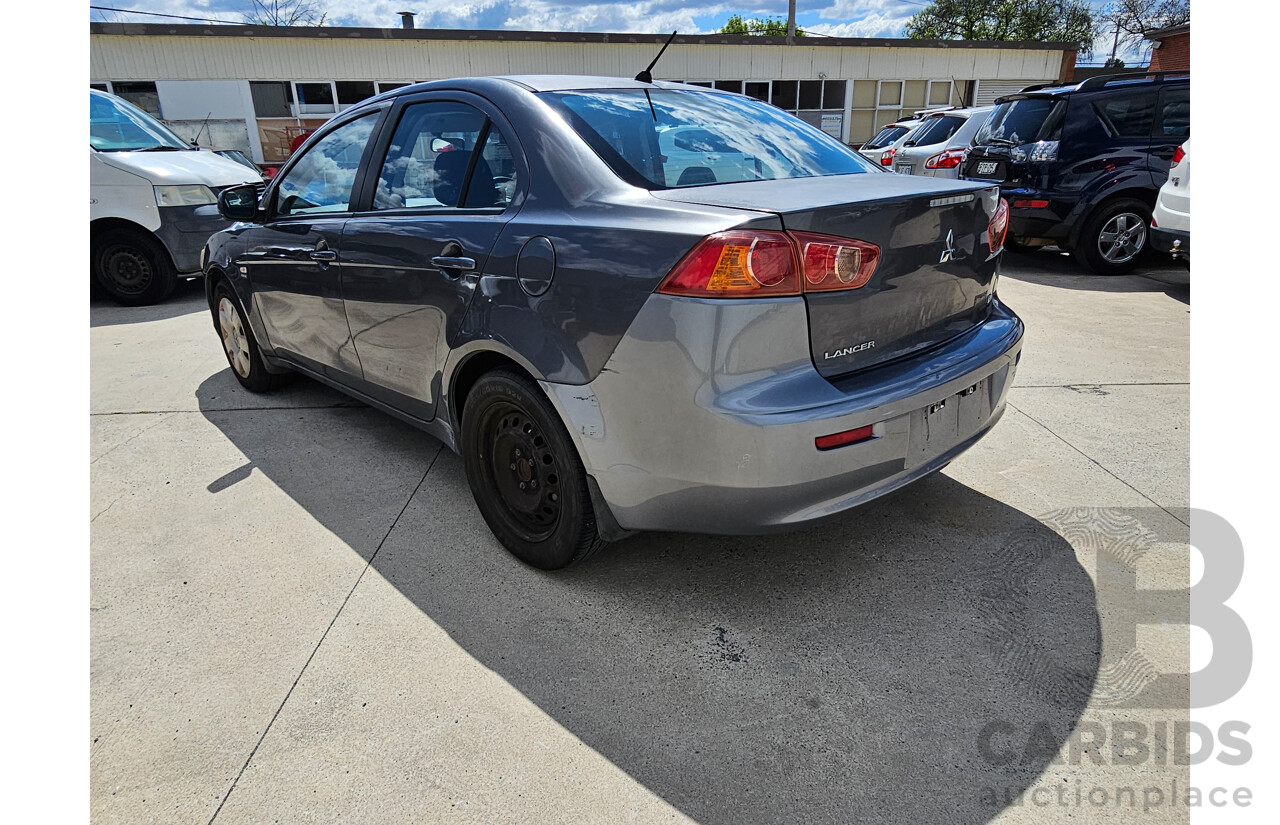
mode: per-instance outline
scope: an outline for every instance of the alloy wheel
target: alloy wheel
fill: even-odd
[[[1123,212],[1112,217],[1103,227],[1098,237],[1098,250],[1104,260],[1112,264],[1122,264],[1133,260],[1144,248],[1146,237],[1146,223],[1140,215],[1130,212]]]

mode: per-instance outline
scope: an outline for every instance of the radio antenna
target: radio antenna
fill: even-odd
[[[635,80],[644,83],[653,83],[651,71],[673,40],[678,30],[672,33],[649,66],[635,76]]]

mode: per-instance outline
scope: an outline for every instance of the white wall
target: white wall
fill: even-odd
[[[245,111],[242,87],[247,85],[243,80],[157,80],[156,85],[162,116],[167,120],[202,120],[208,117],[212,119],[242,119],[253,114]]]

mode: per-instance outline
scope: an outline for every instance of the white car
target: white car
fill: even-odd
[[[1153,211],[1150,236],[1153,248],[1163,252],[1170,252],[1175,259],[1182,257],[1189,260],[1190,200],[1190,140],[1188,139],[1174,153],[1168,178],[1159,191],[1156,205]]]
[[[910,134],[922,121],[916,118],[893,122],[886,125],[869,141],[858,149],[859,153],[873,162],[891,170],[893,156]]]
[[[893,157],[893,169],[898,173],[957,179],[966,152],[978,131],[994,110],[994,105],[973,108],[954,109],[930,115],[911,133]]]

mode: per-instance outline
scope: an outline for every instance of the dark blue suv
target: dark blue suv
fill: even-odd
[[[1007,245],[1014,250],[1053,245],[1072,251],[1081,262],[1098,274],[1122,274],[1136,267],[1148,249],[1148,228],[1159,188],[1167,178],[1171,157],[1190,132],[1190,75],[1184,72],[1096,76],[1077,84],[1033,86],[998,100],[998,107],[977,135],[962,168],[962,178],[998,182],[1012,208]]]

